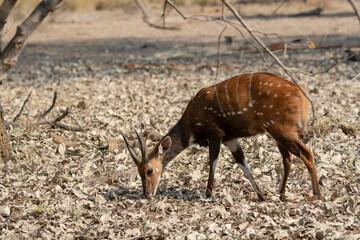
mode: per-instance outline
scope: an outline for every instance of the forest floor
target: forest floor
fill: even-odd
[[[8,131],[15,158],[0,166],[0,236],[4,239],[193,239],[360,239],[360,76],[360,62],[345,60],[349,53],[345,50],[358,51],[360,26],[355,16],[329,17],[332,13],[352,11],[349,7],[332,1],[323,12],[329,16],[298,18],[275,17],[270,19],[245,17],[251,27],[262,31],[279,33],[288,41],[294,41],[286,51],[279,50],[275,53],[286,65],[297,71],[300,82],[308,89],[316,110],[317,119],[315,125],[321,132],[324,139],[315,134],[311,127],[303,142],[314,152],[323,201],[314,200],[308,171],[300,159],[295,158],[287,186],[287,201],[280,201],[278,191],[282,174],[282,160],[275,143],[268,134],[240,140],[252,172],[266,196],[266,201],[260,202],[240,168],[234,162],[229,151],[222,147],[216,171],[215,195],[211,198],[204,197],[209,168],[207,149],[193,145],[169,164],[164,174],[156,197],[149,201],[143,198],[141,182],[134,164],[120,136],[121,130],[132,142],[135,138],[133,128],[141,132],[152,146],[177,122],[191,97],[200,89],[241,73],[264,71],[274,71],[286,78],[285,73],[266,56],[272,69],[268,68],[260,54],[244,41],[240,34],[229,26],[221,39],[221,61],[218,78],[216,78],[217,52],[217,39],[224,25],[219,21],[182,20],[174,11],[167,12],[167,24],[180,30],[168,31],[151,28],[142,21],[142,17],[137,9],[85,12],[68,12],[58,11],[50,15],[29,40],[16,66],[2,86],[0,100],[5,112],[5,119],[10,122],[17,114],[30,91],[32,95],[17,123]],[[271,14],[278,5],[251,5],[236,5],[242,15]],[[68,131],[43,123],[58,116],[68,108],[70,113],[62,122],[84,128],[81,132]],[[221,14],[221,6],[184,8],[184,13],[217,17]],[[277,14],[296,13],[314,8],[299,4],[283,6]],[[161,6],[148,6],[152,21],[161,25]],[[58,94],[55,108],[43,119],[38,118],[51,104],[55,90]],[[272,35],[264,40],[268,45],[282,41]],[[225,44],[225,35],[233,39],[232,44]],[[300,72],[320,73],[310,77]],[[109,144],[110,149],[104,151],[98,148]],[[226,11],[228,18],[233,21],[230,12]],[[8,35],[16,31],[13,26]]]

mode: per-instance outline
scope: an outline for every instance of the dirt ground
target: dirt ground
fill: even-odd
[[[343,59],[349,56],[348,49],[357,53],[360,41],[360,24],[355,16],[333,16],[333,14],[353,11],[348,5],[336,0],[325,5],[322,17],[291,18],[278,16],[314,9],[319,6],[300,2],[284,5],[273,18],[251,17],[260,14],[271,14],[279,4],[258,4],[236,5],[251,27],[258,30],[281,34],[289,43],[287,51],[280,50],[275,53],[286,65],[291,67],[307,89],[315,105],[317,120],[315,125],[321,132],[324,139],[315,134],[311,127],[303,142],[314,152],[323,201],[316,201],[312,195],[309,175],[305,166],[299,159],[295,159],[287,186],[287,202],[280,201],[278,191],[282,174],[281,156],[270,136],[266,135],[241,140],[251,171],[266,195],[267,201],[259,202],[248,180],[233,160],[227,149],[222,148],[216,172],[215,196],[206,199],[205,193],[208,171],[207,149],[193,145],[170,163],[162,179],[157,196],[151,202],[143,198],[140,178],[120,136],[121,131],[134,140],[133,127],[144,135],[151,146],[176,123],[190,99],[200,89],[241,73],[262,71],[273,71],[285,77],[285,73],[266,56],[272,70],[268,68],[260,54],[229,25],[221,40],[221,61],[218,80],[215,76],[217,59],[217,39],[225,24],[218,21],[184,20],[173,11],[167,11],[167,25],[180,28],[171,32],[149,27],[142,20],[142,16],[136,8],[89,12],[54,12],[31,37],[9,79],[2,86],[0,99],[5,111],[5,119],[10,121],[17,115],[30,90],[32,94],[16,126],[10,128],[9,133],[15,159],[1,165],[0,188],[0,238],[19,239],[218,239],[360,239],[360,122],[360,63]],[[221,13],[221,6],[197,7],[182,7],[185,15],[199,18],[205,16],[218,17]],[[80,132],[68,131],[43,123],[60,115],[68,107],[71,114],[61,121],[75,126],[79,125],[85,130]],[[161,6],[147,6],[153,22],[161,25]],[[58,94],[56,106],[44,120],[38,118],[51,104],[55,90]],[[267,45],[282,41],[272,34],[267,38],[260,34]],[[225,44],[225,36],[233,38],[232,44]],[[12,27],[6,37],[7,42],[16,28]],[[99,150],[104,145],[110,145],[110,150]],[[318,73],[313,77],[301,72]],[[227,18],[235,22],[227,10]],[[340,48],[327,48],[340,45],[344,46]],[[247,38],[246,31],[240,28]]]

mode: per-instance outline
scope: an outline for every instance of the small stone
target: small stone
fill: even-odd
[[[0,206],[0,214],[2,217],[6,217],[10,216],[11,210],[10,212],[10,207],[6,206]]]
[[[324,231],[317,231],[315,237],[317,239],[324,239],[325,237],[324,233],[322,232]]]

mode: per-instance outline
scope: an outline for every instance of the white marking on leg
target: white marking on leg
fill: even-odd
[[[240,147],[239,143],[237,139],[234,139],[224,142],[224,145],[228,147],[229,150],[233,153],[237,151]]]
[[[248,105],[251,109],[253,105],[252,105],[251,90],[251,83],[253,75],[252,73],[250,76],[249,82],[248,93],[248,98],[249,102]]]
[[[301,129],[305,128],[304,127],[303,123],[301,119],[299,119],[298,124],[299,128]]]
[[[194,136],[192,135],[191,135],[188,142],[189,142],[189,146],[193,144],[194,144],[195,140]]]
[[[243,161],[244,165],[240,164],[239,165],[242,170],[244,173],[248,178],[249,179],[254,190],[258,195],[261,195],[260,191],[258,189],[252,176],[247,162],[245,158],[244,159]]]
[[[212,167],[212,171],[215,173],[217,163],[218,159],[219,158],[216,158],[213,163]]]

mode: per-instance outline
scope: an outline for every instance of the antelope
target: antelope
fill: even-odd
[[[281,200],[285,200],[285,188],[293,160],[292,154],[302,159],[307,168],[311,178],[313,194],[319,199],[321,198],[313,154],[302,142],[300,137],[304,132],[310,109],[310,102],[297,85],[273,74],[260,72],[235,76],[217,84],[200,90],[189,102],[181,118],[162,139],[155,147],[149,150],[144,141],[135,130],[138,139],[141,152],[141,159],[139,159],[122,132],[123,137],[130,154],[136,165],[142,180],[144,196],[149,199],[156,194],[161,176],[169,162],[185,149],[194,143],[209,147],[209,155],[210,167],[206,193],[206,197],[211,197],[214,189],[214,176],[221,144],[225,145],[230,151],[251,184],[259,199],[264,202],[265,197],[252,175],[242,149],[238,141],[240,137],[248,137],[267,132],[273,137],[282,156],[283,168],[284,172],[279,189]]]

